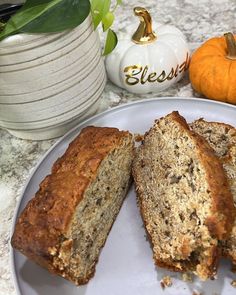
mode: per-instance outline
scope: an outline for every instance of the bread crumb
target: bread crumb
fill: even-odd
[[[232,265],[231,271],[234,273],[236,273],[236,265]]]
[[[171,287],[172,285],[172,281],[170,276],[166,276],[164,277],[163,277],[160,283],[163,290],[164,289],[167,287]]]
[[[182,280],[185,282],[193,282],[193,279],[191,274],[187,273],[183,273],[182,276]]]
[[[233,280],[231,283],[231,284],[235,289],[236,287],[236,280]]]
[[[140,134],[136,134],[134,135],[135,137],[135,141],[138,142],[142,142],[144,140],[144,136]]]

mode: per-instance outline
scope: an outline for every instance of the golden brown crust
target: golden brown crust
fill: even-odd
[[[202,119],[200,119],[193,122],[191,126],[195,131],[200,133],[211,145],[220,159],[223,165],[231,187],[231,191],[235,199],[235,178],[231,170],[231,168],[234,173],[235,169],[236,149],[235,150],[236,138],[236,128],[228,124],[223,123],[219,122],[209,122]],[[235,263],[236,257],[234,249],[235,241],[234,237],[235,227],[235,222],[230,236],[227,240],[222,243],[222,255],[232,259],[232,262]]]
[[[66,234],[76,207],[83,197],[84,192],[91,182],[95,179],[99,165],[104,158],[122,142],[125,137],[131,136],[128,132],[120,131],[116,128],[96,127],[91,126],[83,129],[78,137],[75,138],[68,148],[63,156],[56,161],[52,168],[52,173],[45,178],[40,184],[40,188],[33,199],[29,202],[21,214],[16,224],[14,233],[11,242],[13,247],[17,249],[40,265],[46,268],[53,273],[62,273],[60,269],[55,269],[53,262],[53,251],[56,255],[63,243],[63,239]],[[86,278],[85,280],[77,283],[86,283],[90,278]]]
[[[213,124],[219,126],[223,126],[227,129],[229,130],[234,129],[236,128],[231,125],[226,123],[213,121],[205,121],[204,118],[200,118],[196,120],[191,124],[194,124],[196,122],[201,122],[199,123],[204,122],[211,124]]]
[[[188,134],[194,142],[198,152],[197,156],[204,169],[206,176],[206,181],[209,187],[212,201],[211,213],[206,222],[209,231],[213,238],[221,239],[225,239],[230,233],[235,215],[235,209],[233,203],[233,198],[220,160],[216,157],[214,152],[202,137],[191,131],[185,119],[180,116],[178,112],[173,112],[167,116],[171,117],[171,120],[178,122],[182,129],[184,134]],[[198,266],[202,268],[195,271],[205,279],[214,276],[220,256],[220,249],[213,244],[209,246],[208,253],[203,264]],[[163,260],[158,258],[156,253],[154,259],[158,266],[181,272],[189,270],[193,270],[196,265],[187,259],[182,262],[181,260],[175,262],[167,259]],[[142,201],[142,190],[136,182],[136,189],[140,207],[140,211],[146,228],[147,225],[145,221],[145,207]],[[137,172],[133,167],[133,175],[135,180],[138,180]],[[184,244],[185,248],[183,250],[187,255],[188,249],[187,244]],[[152,244],[153,245],[152,237],[148,235]],[[145,137],[149,135],[150,131],[145,134]],[[140,160],[140,165],[142,168],[142,160]]]
[[[187,123],[184,118],[180,116],[178,112],[173,112],[168,116],[172,116],[173,119],[180,123],[183,128],[194,140],[197,147],[198,152],[198,156],[200,160],[203,164],[206,170],[206,174],[207,180],[211,189],[212,201],[212,215],[207,219],[206,224],[211,234],[220,240],[227,239],[232,229],[233,224],[236,214],[236,212],[233,201],[233,197],[231,193],[227,178],[224,172],[222,164],[218,157],[216,156],[214,151],[209,145],[203,137],[192,131],[190,129]]]
[[[89,280],[95,275],[96,265],[98,263],[99,257],[99,255],[93,265],[91,272],[83,279],[73,278],[75,277],[70,277],[68,273],[66,274],[65,278],[69,280],[79,286],[79,285],[83,285],[87,283],[88,283]],[[112,224],[107,235],[107,238],[112,228],[118,214],[119,214],[121,208],[121,206],[117,212],[117,213],[114,217],[113,223]],[[128,184],[127,191],[128,191],[132,182],[132,179],[130,179],[129,186]],[[100,250],[101,251],[104,246],[106,242],[106,240],[104,240],[104,242]]]
[[[234,205],[233,201],[233,197],[231,193],[227,178],[225,175],[224,170],[222,164],[219,159],[215,156],[214,152],[206,143],[202,137],[201,139],[199,135],[199,143],[202,147],[202,152],[198,155],[207,168],[207,180],[211,189],[211,194],[213,198],[212,207],[212,216],[206,221],[209,231],[219,239],[227,239],[232,229],[232,227],[236,214]]]
[[[222,160],[226,157],[226,161],[228,152],[226,150],[226,156],[225,153],[221,154],[218,153],[217,149],[215,150],[216,146],[217,148],[217,143],[211,140],[209,141],[207,134],[206,136],[200,132],[199,132],[198,128],[203,128],[203,129],[207,128],[208,125],[209,127],[209,132],[212,127],[219,131],[219,133],[221,129],[223,133],[222,136],[223,136],[222,141],[223,141],[228,137],[229,137],[231,142],[225,142],[224,144],[226,149],[229,150],[230,148],[235,146],[236,142],[236,128],[231,125],[224,123],[212,121],[206,121],[202,118],[196,120],[190,124],[191,128],[196,132],[201,134],[198,134],[204,137],[203,138],[207,140],[210,145],[212,144],[213,149],[216,153],[218,157]],[[195,127],[196,125],[197,129],[195,131]]]
[[[179,267],[173,264],[173,261],[165,261],[155,259],[155,264],[160,267],[167,269],[171,271],[182,272],[187,272],[191,270],[192,267],[194,271],[194,269],[195,265],[190,261],[185,261],[185,263],[183,265],[180,261],[179,263]],[[209,278],[213,278],[215,275],[218,267],[220,255],[220,249],[217,247],[212,247],[212,255],[208,256],[211,257],[205,263],[210,266],[209,272],[204,275]]]

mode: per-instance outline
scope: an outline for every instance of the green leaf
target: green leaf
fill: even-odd
[[[76,27],[84,21],[88,15],[90,11],[90,4],[89,0],[61,0],[56,6],[49,9],[39,18],[36,19],[23,28],[23,32],[39,33],[46,32],[58,32]]]
[[[7,23],[4,29],[0,35],[0,40],[10,35],[21,32],[35,33],[59,32],[64,30],[71,29],[83,22],[88,15],[90,11],[90,4],[89,0],[28,0],[22,8],[14,15],[11,18]]]
[[[93,21],[95,29],[97,28],[97,27],[104,17],[109,11],[111,3],[111,0],[91,0],[91,6]]]
[[[48,4],[52,1],[50,0],[26,0],[24,5],[24,9],[32,7],[38,5],[43,4],[47,4],[48,2]]]
[[[7,36],[20,31],[25,25],[41,15],[42,14],[52,5],[59,2],[60,0],[53,0],[51,4],[49,0],[39,0],[36,4],[36,0],[32,0],[32,1],[28,0],[24,6],[14,15],[13,15],[7,23],[4,30],[0,35],[0,39],[1,39]],[[32,2],[32,5],[29,4]]]
[[[109,12],[111,4],[111,0],[104,0],[103,3],[104,3],[103,6],[103,17]]]
[[[104,50],[103,55],[107,55],[112,52],[115,47],[116,47],[117,43],[117,36],[113,30],[109,29],[107,33],[106,42],[105,41],[105,46]]]
[[[103,11],[101,4],[102,6],[102,2],[100,2],[100,4],[95,3],[94,6],[92,4],[92,9],[91,11],[93,20],[94,28],[96,29],[100,22],[101,22],[103,15],[102,9]]]
[[[105,31],[109,29],[113,23],[114,19],[114,14],[112,12],[108,12],[103,18],[102,21],[103,27],[103,31]]]

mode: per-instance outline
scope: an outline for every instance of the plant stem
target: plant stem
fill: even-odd
[[[231,32],[227,32],[229,33],[225,33],[224,36],[226,41],[228,53],[227,56],[227,58],[232,60],[236,60],[236,42],[234,36]]]
[[[3,31],[4,28],[6,24],[0,21],[0,32]]]

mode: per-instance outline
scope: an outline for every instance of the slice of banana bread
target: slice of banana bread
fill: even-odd
[[[211,277],[215,274],[218,260],[218,240],[226,239],[230,233],[235,214],[233,199],[220,160],[216,157],[214,152],[203,138],[191,131],[184,118],[180,116],[178,112],[173,112],[163,118],[159,119],[145,136],[142,144],[138,149],[133,166],[133,171],[141,214],[153,247],[154,262],[159,266],[168,268],[175,271],[191,271],[204,280]]]
[[[196,132],[205,138],[213,149],[215,150],[216,154],[221,160],[230,184],[232,195],[233,193],[235,207],[236,205],[236,128],[229,125],[223,123],[213,122],[208,122],[202,119],[196,121],[191,124],[191,128]],[[223,255],[231,258],[233,263],[236,264],[236,219],[230,236],[227,240],[223,242]]]
[[[56,161],[52,168],[52,172],[41,182],[39,190],[34,197],[28,204],[18,219],[12,239],[12,245],[26,256],[50,271],[72,281],[76,284],[85,284],[94,274],[100,251],[104,244],[113,223],[119,211],[129,186],[131,174],[131,167],[133,156],[133,136],[128,132],[120,131],[116,128],[86,127],[71,144],[63,156]]]

